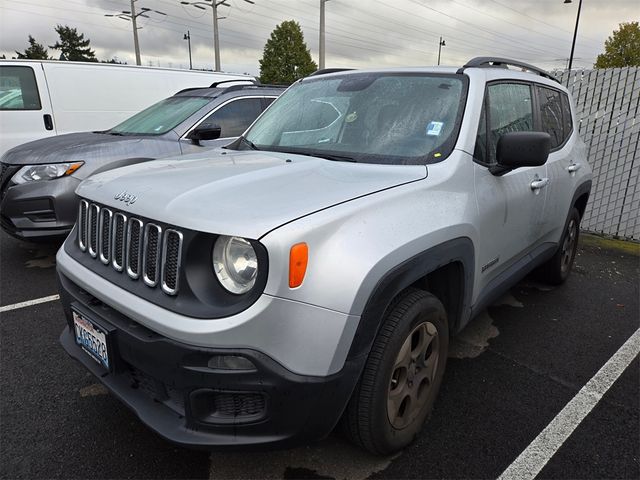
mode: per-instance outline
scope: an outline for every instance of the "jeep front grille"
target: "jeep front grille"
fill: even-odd
[[[137,280],[141,278],[148,287],[156,288],[159,284],[167,295],[177,295],[179,284],[183,239],[183,235],[180,231],[170,228],[164,229],[159,225],[128,216],[124,213],[81,200],[78,214],[77,239],[80,250],[88,253],[94,258],[99,258],[102,263],[110,266],[118,272],[125,272],[132,279]]]

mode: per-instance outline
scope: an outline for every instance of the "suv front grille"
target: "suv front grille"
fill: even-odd
[[[181,265],[183,235],[180,231],[170,228],[165,229],[154,223],[131,217],[122,212],[114,212],[110,209],[81,199],[78,217],[77,240],[80,251],[89,253],[93,258],[99,258],[103,264],[109,265],[119,272],[125,272],[133,281],[141,278],[147,286],[154,288],[160,285],[163,292],[169,295],[176,295],[178,291]]]

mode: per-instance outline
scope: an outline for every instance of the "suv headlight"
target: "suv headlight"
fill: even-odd
[[[29,182],[49,180],[70,175],[83,165],[84,162],[76,162],[72,163],[60,163],[54,164],[32,165],[22,167],[12,178],[12,183],[17,184],[23,184]]]
[[[258,259],[255,251],[250,242],[243,238],[226,236],[220,236],[215,243],[212,254],[212,261],[214,270],[218,279],[224,288],[231,293],[236,294],[242,294],[246,293],[252,289],[256,280],[258,269]]]

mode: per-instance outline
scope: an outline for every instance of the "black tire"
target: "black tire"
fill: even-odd
[[[578,210],[573,207],[566,223],[564,232],[557,250],[552,258],[538,268],[536,272],[536,277],[543,282],[555,285],[559,285],[565,282],[571,271],[578,245],[580,217]]]
[[[350,440],[375,454],[384,455],[401,449],[412,442],[421,429],[431,411],[441,384],[446,364],[449,337],[446,312],[441,302],[433,295],[424,291],[412,288],[405,291],[390,308],[377,335],[361,376],[343,417],[343,429]],[[408,363],[414,367],[405,368],[399,364],[402,347],[405,347],[403,357],[412,359],[415,351],[417,358]],[[406,376],[400,394],[399,380],[395,376],[404,368]],[[405,392],[415,379],[417,386],[411,385],[415,397]],[[405,394],[399,408],[396,412],[397,398]],[[419,353],[420,348],[426,349],[423,355]],[[412,404],[412,410],[408,410],[407,404]],[[406,418],[397,414],[402,411]],[[418,365],[423,366],[422,373]]]

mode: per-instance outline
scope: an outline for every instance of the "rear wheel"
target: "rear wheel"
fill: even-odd
[[[376,338],[362,375],[345,413],[344,422],[346,431],[351,440],[375,454],[387,454],[400,449],[410,443],[421,429],[434,404],[442,379],[446,363],[448,347],[448,330],[445,310],[440,301],[430,293],[415,289],[409,289],[401,296],[387,315]]]
[[[580,216],[577,208],[572,208],[566,228],[557,251],[552,258],[540,267],[537,272],[539,279],[545,282],[556,285],[562,284],[569,276],[577,250],[578,244]]]

